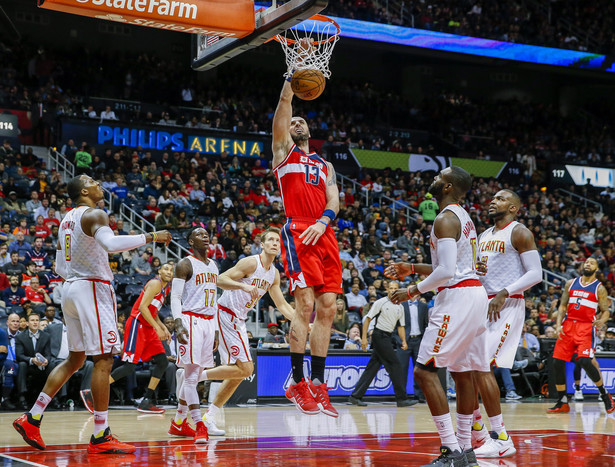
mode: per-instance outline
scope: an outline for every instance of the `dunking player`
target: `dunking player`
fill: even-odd
[[[206,230],[199,227],[190,231],[186,237],[194,254],[183,259],[177,264],[175,277],[172,282],[171,301],[171,309],[176,325],[176,334],[179,344],[178,355],[179,363],[185,370],[183,383],[177,388],[179,401],[176,417],[172,422],[169,434],[181,436],[189,436],[193,433],[195,444],[205,443],[208,439],[208,432],[201,418],[200,403],[197,386],[202,370],[214,366],[215,319],[217,310],[217,290],[218,268],[214,261],[208,259],[209,236]],[[196,431],[189,427],[186,421],[187,410],[196,424]]]
[[[225,290],[218,302],[218,324],[220,336],[219,349],[223,365],[202,372],[200,380],[224,380],[206,414],[203,418],[210,436],[222,436],[226,433],[216,426],[216,416],[244,379],[252,375],[254,367],[249,349],[250,347],[245,324],[248,315],[264,294],[268,291],[277,307],[287,319],[292,320],[294,310],[286,301],[280,288],[280,274],[272,263],[280,252],[280,230],[271,227],[261,234],[263,251],[259,254],[247,257],[239,261],[235,266],[219,276],[218,287]]]
[[[595,330],[603,327],[609,319],[609,303],[607,290],[596,277],[599,267],[596,259],[590,256],[583,265],[583,275],[566,283],[562,296],[558,312],[556,327],[556,333],[558,337],[553,354],[553,364],[558,400],[554,407],[547,409],[548,413],[566,413],[571,410],[568,403],[569,397],[566,392],[566,373],[565,362],[570,361],[576,354],[576,359],[589,377],[598,388],[607,413],[615,412],[615,406],[612,396],[606,392],[600,370],[591,362],[594,356]],[[600,318],[596,317],[598,307],[601,312]]]
[[[69,357],[51,372],[43,389],[31,410],[17,419],[13,425],[28,444],[42,450],[46,447],[40,435],[40,424],[43,412],[52,398],[74,373],[82,366],[86,356],[91,355],[95,361],[92,379],[92,391],[94,410],[94,431],[87,449],[89,453],[133,453],[136,447],[118,441],[111,433],[107,420],[109,395],[109,376],[113,362],[113,355],[120,352],[117,324],[115,291],[111,285],[113,275],[108,263],[108,253],[112,253],[131,250],[152,241],[168,244],[172,236],[166,231],[130,236],[115,236],[110,228],[107,213],[95,207],[103,197],[103,191],[99,182],[86,175],[81,175],[72,179],[67,186],[68,195],[78,205],[66,215],[60,226],[57,253],[57,272],[66,280],[62,296],[62,307],[68,334]]]
[[[122,359],[125,363],[112,372],[109,380],[110,384],[133,373],[139,361],[146,362],[151,360],[154,364],[149,383],[144,396],[137,409],[141,413],[164,413],[166,409],[155,406],[153,402],[155,390],[168,365],[168,361],[162,341],[170,341],[171,335],[166,327],[159,318],[158,314],[169,292],[170,283],[173,278],[173,265],[166,263],[160,267],[159,276],[149,281],[133,306],[130,317],[126,320],[125,327],[124,351]]]
[[[422,264],[397,263],[385,269],[388,277],[397,278],[416,273],[428,276],[425,280],[404,290],[399,290],[393,295],[392,302],[399,303],[431,290],[439,290],[420,347],[414,375],[425,396],[441,439],[441,455],[429,465],[436,466],[456,466],[477,465],[471,446],[471,428],[475,397],[473,379],[473,371],[489,372],[486,341],[484,335],[488,304],[487,294],[480,282],[476,270],[476,258],[477,238],[475,227],[467,212],[458,204],[471,186],[472,178],[464,169],[454,166],[441,170],[428,190],[436,200],[441,210],[434,222],[430,240],[432,265]],[[453,427],[446,395],[437,376],[437,369],[447,367],[456,381],[457,397],[457,438]]]
[[[501,368],[512,368],[521,334],[525,316],[525,305],[523,292],[542,280],[541,260],[532,234],[529,229],[515,220],[521,205],[521,200],[517,194],[509,190],[500,190],[495,195],[488,208],[489,216],[495,224],[479,237],[479,258],[481,263],[486,265],[486,274],[480,278],[491,300],[489,304],[486,336],[489,356],[491,364]],[[517,452],[514,444],[504,427],[500,402],[500,391],[493,373],[489,372],[476,372],[474,381],[488,415],[493,434],[490,436],[482,421],[477,397],[476,396],[472,432],[472,443],[477,457],[507,457]]]
[[[292,375],[291,384],[286,392],[286,397],[293,402],[300,411],[307,414],[316,414],[320,411],[335,418],[339,414],[329,401],[327,384],[324,378],[325,362],[329,345],[331,328],[336,308],[335,304],[337,293],[341,293],[342,275],[338,245],[333,229],[329,225],[335,218],[339,210],[339,195],[333,166],[315,153],[311,153],[309,147],[309,129],[306,121],[300,117],[292,117],[292,93],[289,77],[283,87],[273,121],[273,165],[282,197],[287,220],[282,230],[282,254],[284,265],[296,303],[296,314],[290,329],[290,344]],[[304,379],[303,364],[309,321],[315,307],[316,315],[310,336],[312,379]]]

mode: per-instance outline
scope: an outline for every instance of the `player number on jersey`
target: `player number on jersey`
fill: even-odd
[[[245,306],[248,310],[255,306],[256,303],[259,299],[258,295],[257,297],[247,303],[246,304]]]
[[[67,261],[71,261],[71,235],[66,233],[65,238],[65,260]]]
[[[205,289],[205,306],[208,307],[215,307],[216,290]]]
[[[476,271],[478,268],[477,247],[477,240],[476,238],[472,238],[471,237],[470,242],[472,248],[473,260],[473,269]]]
[[[304,165],[305,169],[305,179],[306,183],[311,183],[309,184],[317,185],[319,184],[320,170],[318,166],[309,165],[305,164],[307,165]]]

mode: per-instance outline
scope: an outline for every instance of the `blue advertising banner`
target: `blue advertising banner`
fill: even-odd
[[[370,353],[353,355],[342,355],[328,354],[325,375],[329,388],[329,396],[349,396],[354,389],[370,358]],[[257,397],[283,397],[286,390],[289,386],[292,376],[288,353],[280,355],[257,355],[258,374],[257,383]],[[390,377],[382,366],[365,395],[393,395],[394,393]],[[409,394],[413,394],[413,366],[411,360],[407,380],[407,390]],[[304,360],[304,373],[310,375],[310,360],[307,356]]]
[[[615,358],[601,358],[597,357],[597,359],[601,372],[605,389],[609,393],[615,392]],[[594,383],[586,374],[583,369],[581,372],[581,389],[584,394],[597,394],[599,393]],[[569,393],[574,393],[574,378],[573,373],[575,364],[568,362],[566,363],[567,385],[567,389]]]
[[[187,129],[183,127],[133,124],[106,121],[104,122],[66,119],[61,121],[62,144],[71,138],[77,141],[84,141],[93,146],[105,147],[106,146],[135,148],[140,147],[146,150],[197,152],[204,154],[219,154],[225,150],[230,156],[251,157],[258,158],[263,151],[265,147],[270,147],[270,141],[268,137],[254,134],[240,134],[227,131],[201,130]]]

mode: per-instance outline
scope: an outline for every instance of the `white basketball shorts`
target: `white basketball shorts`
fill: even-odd
[[[481,286],[447,288],[439,292],[436,297],[434,307],[430,310],[429,323],[421,342],[417,362],[426,365],[433,364],[438,368],[446,367],[452,372],[479,371],[490,371],[485,335],[488,300],[485,289]]]
[[[182,315],[182,321],[183,327],[188,331],[188,344],[178,344],[179,365],[193,364],[203,368],[212,368],[214,365],[214,358],[213,351],[215,336],[215,316],[211,315],[207,316],[184,312]]]
[[[237,361],[244,362],[248,362],[252,361],[250,352],[249,339],[247,333],[245,321],[224,310],[220,305],[217,319],[220,336],[219,348],[222,364],[233,364]]]
[[[120,354],[122,350],[117,324],[116,298],[114,289],[108,281],[92,279],[80,279],[64,283],[62,298],[62,308],[67,330],[69,350],[75,352],[83,352],[87,355]]]
[[[500,318],[494,322],[487,322],[487,329],[486,333],[487,337],[488,353],[490,357],[490,363],[495,363],[496,367],[507,368],[512,368],[519,343],[525,317],[525,303],[523,298],[507,298],[500,312]]]

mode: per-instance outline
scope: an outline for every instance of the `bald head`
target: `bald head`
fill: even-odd
[[[455,192],[458,196],[462,196],[466,194],[470,189],[472,184],[472,178],[470,174],[465,170],[460,167],[456,166],[451,166],[449,172],[446,177],[450,183],[454,185]]]
[[[519,209],[521,208],[522,204],[520,197],[517,193],[509,189],[504,189],[499,191],[506,193],[508,196],[510,202]]]

